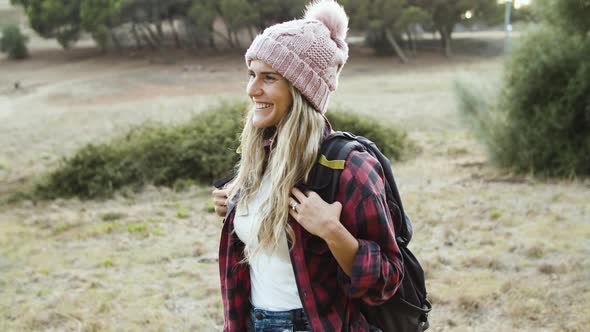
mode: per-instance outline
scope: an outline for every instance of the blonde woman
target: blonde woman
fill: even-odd
[[[355,151],[350,154],[341,175],[335,202],[329,205],[314,191],[302,192],[294,186],[305,182],[317,158],[321,142],[332,130],[325,116],[329,95],[336,89],[339,74],[348,56],[348,48],[345,42],[348,20],[343,8],[334,1],[326,0],[313,2],[307,9],[304,18],[270,26],[253,41],[245,56],[249,75],[247,93],[252,102],[241,137],[241,159],[237,167],[237,176],[224,188],[213,191],[216,214],[225,217],[220,243],[219,260],[222,298],[224,307],[224,331],[378,331],[367,322],[360,311],[360,301],[378,305],[393,295],[401,282],[403,274],[399,250],[396,244],[390,215],[385,202],[383,172],[379,163],[366,152]]]

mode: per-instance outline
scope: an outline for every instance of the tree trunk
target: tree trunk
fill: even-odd
[[[151,44],[152,44],[154,48],[161,48],[162,44],[162,41],[155,32],[151,29],[150,24],[144,22],[143,27],[148,33],[150,41],[151,39]]]
[[[161,21],[159,21],[156,23],[157,35],[159,40],[164,40],[164,35]]]
[[[151,31],[145,24],[143,24],[139,27],[141,27],[143,31],[139,31],[142,38],[149,47],[155,50],[156,48],[157,50],[157,46],[155,42],[151,37],[150,39]],[[147,30],[147,34],[146,32]]]
[[[188,18],[184,17],[181,20],[183,29],[182,34],[184,41],[189,48],[192,49],[196,50],[199,46],[197,40],[196,31],[195,33],[196,27]]]
[[[416,56],[414,40],[410,29],[408,28],[405,33],[406,33],[407,39],[407,47],[409,54],[411,54],[412,58]]]
[[[137,28],[135,21],[132,25],[132,33],[136,43],[136,47],[138,50],[142,48],[143,47]]]
[[[442,51],[443,51],[445,56],[450,57],[452,56],[452,52],[450,35],[446,27],[442,27],[440,33],[441,33]]]
[[[386,37],[388,41],[396,53],[402,63],[407,63],[408,61],[407,57],[405,55],[389,29],[386,29]]]
[[[232,38],[232,34],[233,32],[228,26],[227,29],[227,37],[226,41],[227,41],[230,48],[233,49],[235,48],[235,46],[234,42]]]
[[[232,49],[237,48],[236,43],[236,39],[235,34],[232,30],[231,32],[228,32],[229,41],[230,39],[231,41],[231,45],[232,45],[231,47]]]
[[[233,49],[234,47],[231,38],[230,38],[219,31],[216,30],[212,30],[212,37],[211,37],[212,39],[214,34],[222,39],[223,39],[228,46]]]
[[[109,31],[110,37],[114,46],[116,51],[120,53],[121,53],[122,49],[121,44],[112,28],[113,27],[109,27]]]
[[[209,34],[208,32],[209,47],[211,47],[214,51],[218,51],[217,45],[215,44],[214,35],[211,31]]]
[[[235,31],[233,33],[233,38],[235,47],[238,49],[242,48],[241,47],[239,32]]]
[[[172,17],[169,18],[169,23],[171,27],[173,35],[176,48],[181,48],[182,46],[179,38],[178,33],[175,27],[175,25],[174,18]]]
[[[416,48],[416,43],[413,35],[410,29],[409,28],[407,32],[408,34],[408,38],[409,38],[412,55],[413,56],[415,57],[417,53]]]

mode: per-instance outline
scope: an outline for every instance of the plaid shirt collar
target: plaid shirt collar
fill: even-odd
[[[267,154],[269,153],[273,146],[274,141],[276,137],[276,128],[274,127],[266,130],[264,134],[263,145],[264,149]]]

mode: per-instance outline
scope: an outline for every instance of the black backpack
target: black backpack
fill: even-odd
[[[336,131],[326,138],[321,146],[318,163],[311,170],[308,182],[300,189],[308,189],[316,191],[328,203],[334,202],[340,175],[349,154],[354,150],[366,151],[379,161],[384,171],[387,202],[393,220],[397,244],[403,257],[404,277],[399,288],[392,298],[379,306],[370,306],[361,301],[361,309],[368,322],[386,332],[424,331],[429,328],[428,315],[431,309],[431,305],[427,298],[424,272],[419,262],[407,246],[411,240],[413,232],[411,220],[405,213],[395,181],[389,159],[382,154],[373,142],[366,138],[346,132]]]

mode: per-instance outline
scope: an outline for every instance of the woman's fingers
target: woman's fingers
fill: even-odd
[[[215,206],[215,212],[218,216],[222,217],[226,217],[225,216],[227,212],[227,207],[223,206],[222,207],[218,206]]]
[[[214,189],[212,192],[212,197],[215,211],[218,216],[224,217],[227,211],[228,200],[229,190],[228,188],[224,188],[222,189]]]
[[[302,212],[305,214],[305,210],[308,208],[313,207],[317,205],[317,199],[321,199],[315,192],[309,191],[303,192],[297,188],[293,188],[291,191],[292,196],[289,203],[290,209],[290,214],[295,218],[296,215],[300,217]]]
[[[297,201],[301,202],[307,198],[307,195],[297,188],[294,187],[291,191],[292,194]]]
[[[298,220],[299,215],[296,210],[295,210],[291,208],[290,207],[289,212],[290,216],[294,218],[296,220]]]
[[[219,206],[227,206],[227,199],[214,198],[213,201],[214,201],[214,205]]]
[[[224,188],[222,189],[214,189],[212,193],[212,196],[215,197],[221,197],[226,198],[228,197],[229,189]]]

